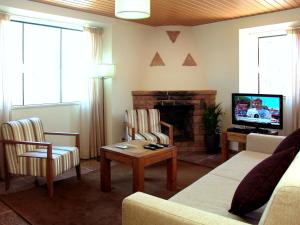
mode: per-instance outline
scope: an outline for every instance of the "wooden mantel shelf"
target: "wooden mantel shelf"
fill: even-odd
[[[173,95],[180,96],[184,95],[185,96],[204,95],[216,95],[217,91],[215,90],[169,90],[163,91],[156,90],[152,91],[132,91],[132,96],[164,96]]]

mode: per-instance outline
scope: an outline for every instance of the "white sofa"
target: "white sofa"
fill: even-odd
[[[138,192],[131,195],[124,199],[122,209],[122,225],[190,225],[209,224],[213,225],[236,224],[252,224],[277,225],[296,225],[300,224],[300,154],[299,152],[283,176],[273,192],[270,200],[266,205],[242,218],[234,215],[228,212],[235,191],[240,182],[250,170],[260,162],[269,156],[284,137],[258,134],[249,134],[247,137],[246,151],[242,151],[189,186],[178,193],[168,200],[161,199],[144,193]]]

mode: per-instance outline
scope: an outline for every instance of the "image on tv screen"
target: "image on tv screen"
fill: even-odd
[[[238,121],[243,121],[253,123],[267,124],[276,125],[280,125],[280,99],[277,97],[273,97],[267,96],[269,97],[259,96],[235,96],[234,101],[235,119]]]

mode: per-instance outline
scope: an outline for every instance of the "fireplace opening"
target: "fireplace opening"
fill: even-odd
[[[159,110],[161,115],[160,116],[161,120],[166,122],[172,124],[174,128],[174,141],[177,142],[190,141],[194,141],[193,117],[194,107],[193,105],[192,105],[156,105],[155,108]],[[162,132],[167,132],[167,127],[166,129],[163,125],[162,128]]]

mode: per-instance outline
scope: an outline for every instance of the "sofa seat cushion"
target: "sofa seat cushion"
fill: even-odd
[[[262,153],[250,151],[241,151],[241,152],[232,157],[227,161],[216,168],[209,173],[220,176],[226,178],[232,179],[237,181],[241,181],[249,172],[251,170],[258,164],[265,159],[271,155],[269,154]]]
[[[262,214],[263,209],[259,209],[250,213],[244,217],[239,217],[228,212],[229,207],[230,209],[232,199],[235,191],[240,182],[236,180],[223,177],[209,173],[169,199],[170,201],[180,203],[184,205],[199,209],[220,215],[231,218],[241,221],[246,222],[253,224],[257,224]]]
[[[35,176],[40,176],[45,177],[47,172],[46,168],[47,160],[47,149],[36,149],[36,150],[23,153],[19,157],[19,174]],[[79,164],[79,153],[78,148],[74,147],[69,147],[53,146],[52,153],[53,172],[54,176],[61,174],[66,171]]]

